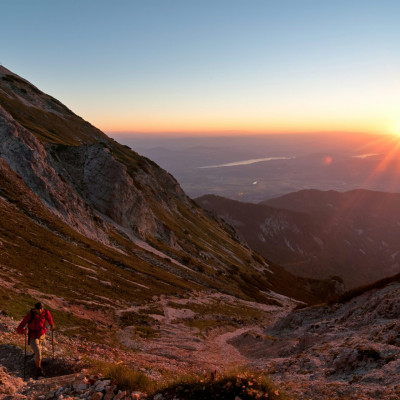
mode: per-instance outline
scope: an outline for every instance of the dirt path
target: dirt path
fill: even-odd
[[[239,336],[251,330],[255,330],[255,327],[251,327],[247,326],[247,327],[240,328],[214,337],[207,338],[207,350],[214,362],[222,367],[226,367],[242,365],[246,365],[249,361],[246,357],[241,354],[236,348],[228,343],[229,340]]]
[[[181,371],[186,369],[207,370],[221,370],[242,365],[247,365],[252,362],[234,346],[227,342],[249,332],[260,334],[266,325],[274,324],[275,320],[288,312],[285,308],[281,311],[261,310],[265,312],[263,320],[256,324],[252,323],[238,327],[228,326],[214,328],[206,333],[195,328],[188,326],[185,321],[196,321],[197,318],[202,319],[203,315],[196,315],[189,307],[175,308],[169,305],[171,298],[161,295],[158,302],[164,314],[159,320],[161,324],[157,338],[143,339],[134,336],[134,329],[126,329],[124,344],[138,351],[137,356],[145,363],[150,364],[157,368],[175,369]],[[206,304],[210,296],[199,293],[189,300],[173,299],[173,301],[183,305],[188,303],[201,305]],[[210,318],[218,318],[218,315],[210,315]]]

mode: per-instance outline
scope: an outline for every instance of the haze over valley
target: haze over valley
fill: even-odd
[[[146,137],[112,134],[118,141],[131,147],[143,155],[155,161],[174,176],[188,195],[194,198],[208,194],[212,194],[236,200],[255,203],[304,189],[335,190],[341,192],[360,188],[386,192],[400,192],[400,181],[397,177],[400,171],[400,159],[399,142],[396,137],[381,135],[340,135],[336,134],[312,135],[301,134],[244,136],[202,137]]]

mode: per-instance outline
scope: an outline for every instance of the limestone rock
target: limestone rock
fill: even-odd
[[[93,221],[93,216],[90,210],[88,210],[84,202],[64,180],[52,166],[45,147],[34,135],[19,124],[0,105],[0,157],[4,159],[13,170],[25,181],[26,185],[36,193],[49,208],[51,211],[77,230],[89,237],[102,241],[106,241],[106,236]]]

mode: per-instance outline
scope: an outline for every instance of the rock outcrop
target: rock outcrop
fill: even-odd
[[[45,147],[34,135],[19,124],[0,106],[0,157],[5,160],[8,164],[26,183],[31,190],[36,193],[53,212],[67,223],[85,235],[92,238],[102,241],[106,241],[106,236],[101,230],[99,226],[94,223],[93,218],[93,213],[87,207],[82,199],[52,166],[51,159],[48,154]]]
[[[89,206],[118,225],[129,229],[143,237],[147,235],[154,236],[157,231],[157,225],[156,218],[146,201],[142,192],[135,187],[132,177],[127,172],[127,167],[115,159],[111,153],[110,149],[102,143],[89,145],[75,146],[52,145],[49,152],[53,157],[52,163],[59,172]]]

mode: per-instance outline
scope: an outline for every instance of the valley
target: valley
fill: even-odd
[[[112,137],[158,163],[162,167],[171,172],[189,196],[195,198],[205,195],[215,195],[244,202],[256,203],[297,191],[309,189],[343,191],[359,189],[387,192],[400,192],[398,176],[400,157],[398,139],[392,136],[378,135],[363,135],[353,134],[339,143],[335,134],[319,135],[315,134],[259,135],[208,137],[150,137],[111,133]]]

